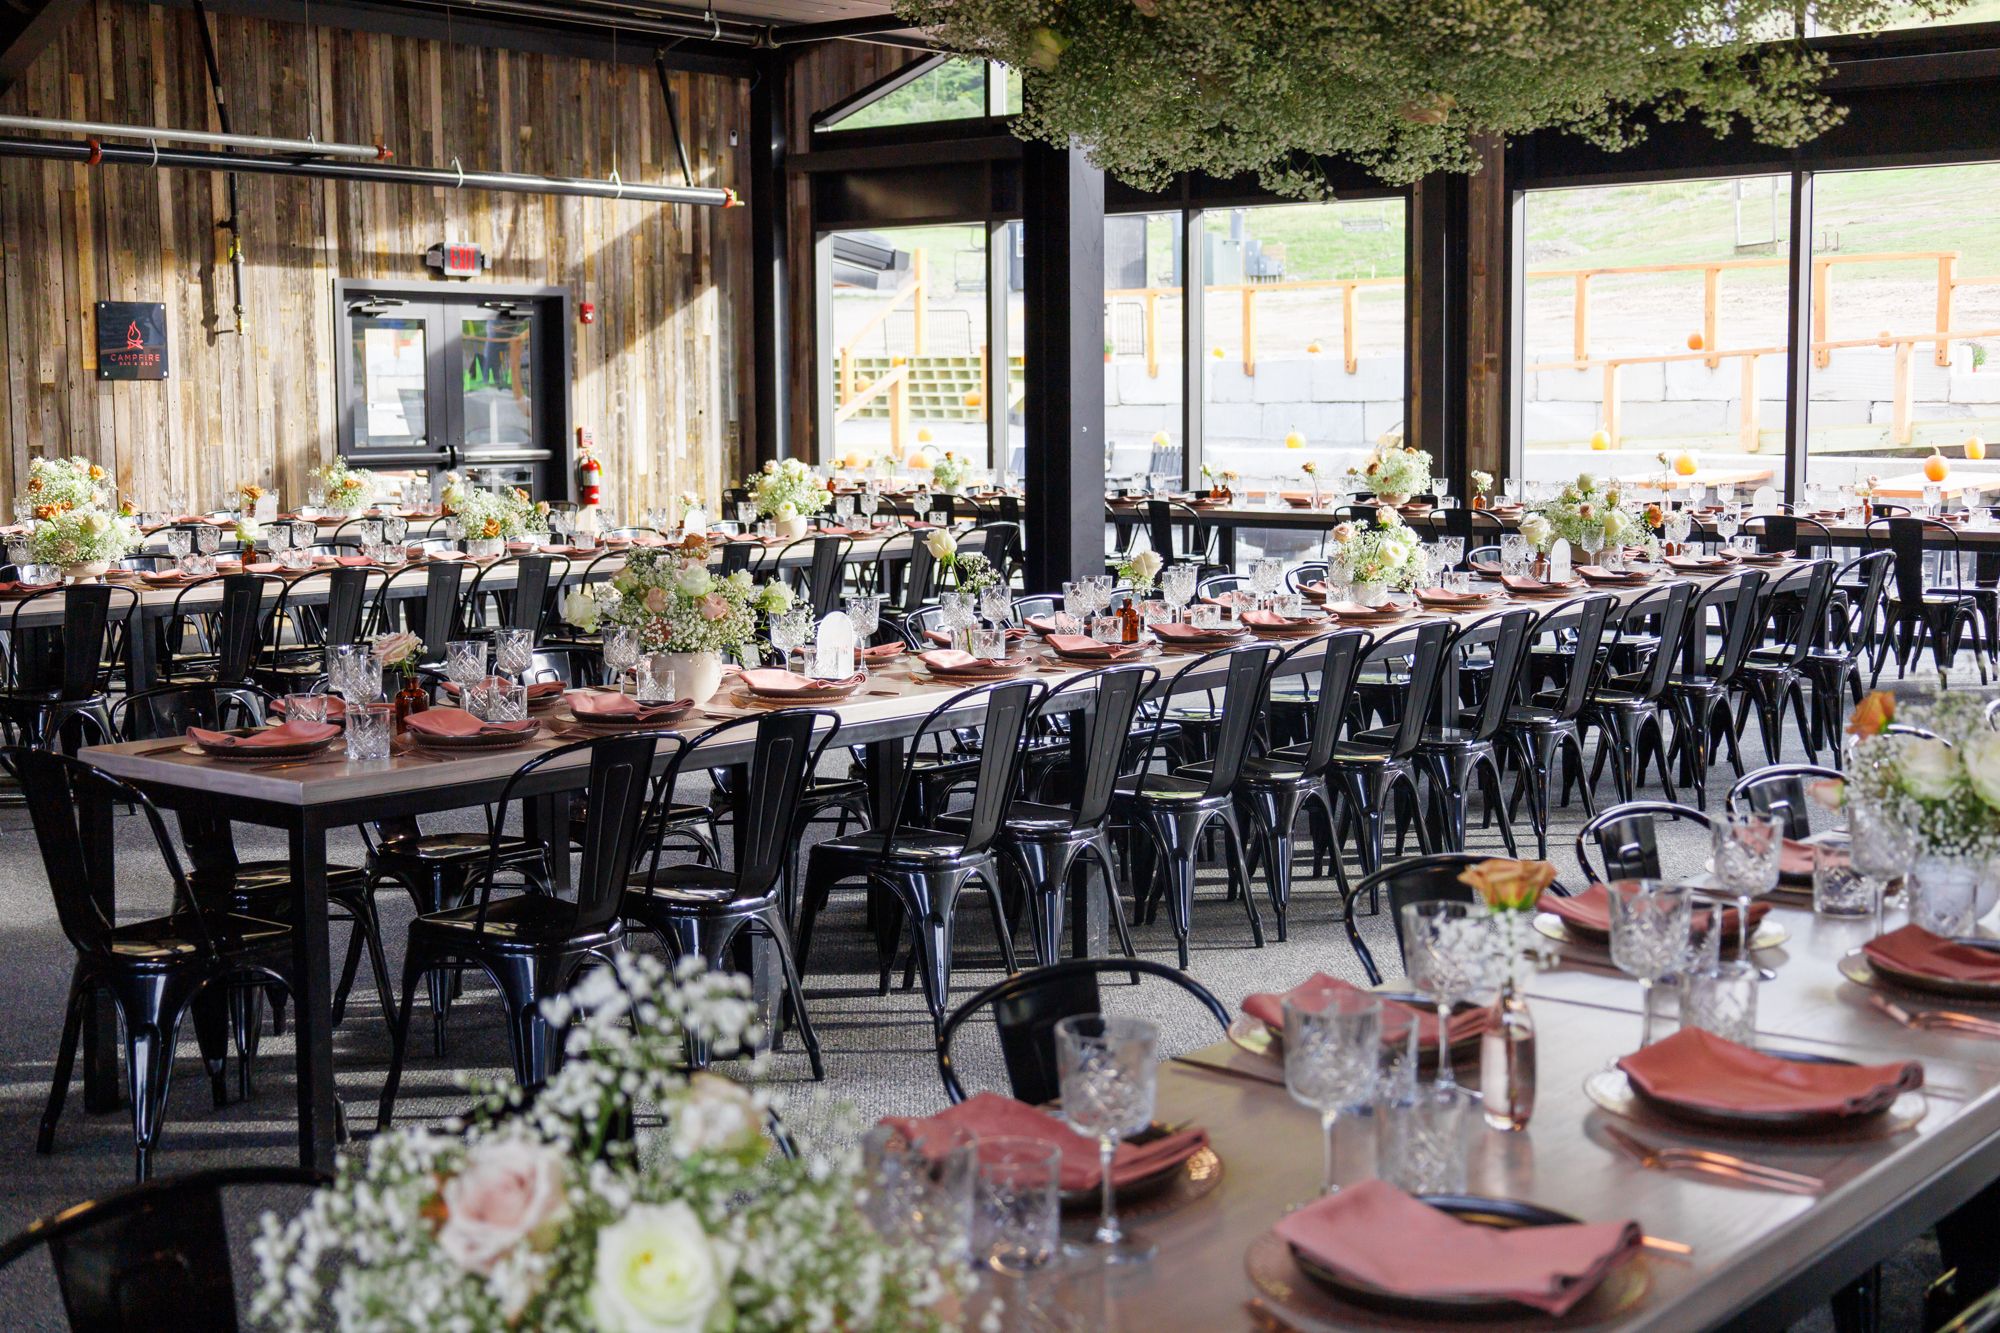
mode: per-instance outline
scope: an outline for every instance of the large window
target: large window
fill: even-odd
[[[822,370],[830,391],[831,420],[821,432],[824,462],[856,467],[883,460],[905,465],[920,454],[928,463],[947,450],[977,469],[995,466],[988,449],[988,414],[1013,405],[988,403],[986,362],[993,353],[987,333],[988,258],[986,229],[981,223],[834,233],[822,240],[831,278],[829,363]]]
[[[1739,177],[1529,192],[1525,206],[1526,283],[1522,297],[1525,364],[1517,370],[1522,424],[1521,476],[1538,481],[1568,480],[1583,471],[1658,478],[1661,454],[1684,469],[1691,459],[1703,478],[1749,487],[1784,484],[1790,185],[1788,177]]]
[[[920,60],[839,106],[827,110],[815,119],[815,131],[842,131],[1016,114],[1021,106],[1020,74],[996,63],[953,57]]]
[[[1811,296],[1813,340],[1808,418],[1808,485],[1843,485],[1872,474],[1894,491],[1921,492],[1921,461],[1934,447],[1947,455],[1957,478],[1984,474],[1988,486],[2000,467],[1967,460],[2000,432],[2000,229],[1991,204],[2000,182],[2000,163],[1961,166],[1817,174],[1814,178]]]
[[[1405,414],[1405,205],[1401,198],[1209,210],[1198,232],[1205,283],[1201,343],[1205,369],[1203,462],[1211,468],[1235,470],[1248,482],[1267,480],[1298,487],[1301,466],[1309,457],[1337,472],[1357,461],[1371,442],[1401,425]]]
[[[1182,220],[1178,212],[1109,216],[1105,224],[1106,330],[1105,343],[1107,478],[1112,485],[1132,485],[1154,474],[1168,474],[1178,481],[1184,469],[1184,415],[1185,385]]]

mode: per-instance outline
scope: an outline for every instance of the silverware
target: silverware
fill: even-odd
[[[1876,994],[1869,997],[1871,1006],[1905,1027],[1920,1030],[1954,1031],[1966,1034],[2000,1038],[2000,1021],[1947,1010],[1911,1011],[1886,996]]]
[[[158,746],[135,752],[137,757],[150,757],[182,750],[189,743],[184,739],[165,745]]]
[[[343,746],[337,753],[321,755],[306,759],[294,760],[256,766],[251,771],[260,773],[269,772],[276,772],[303,767],[339,762],[346,762],[346,754]]]
[[[1641,1243],[1644,1248],[1675,1257],[1688,1258],[1694,1254],[1694,1247],[1685,1243],[1649,1235],[1642,1235]]]
[[[1605,1124],[1606,1135],[1644,1168],[1665,1171],[1683,1170],[1706,1174],[1789,1193],[1816,1194],[1824,1190],[1825,1182],[1819,1178],[1762,1165],[1728,1154],[1702,1149],[1679,1147],[1658,1148],[1647,1145],[1614,1125]]]

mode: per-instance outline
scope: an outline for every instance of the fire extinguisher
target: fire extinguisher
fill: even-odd
[[[594,457],[592,435],[586,428],[578,427],[578,454],[579,503],[584,506],[597,506],[601,501],[602,464]]]

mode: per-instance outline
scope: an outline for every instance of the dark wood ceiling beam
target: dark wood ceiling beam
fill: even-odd
[[[37,55],[51,43],[83,8],[84,0],[8,0],[0,9],[0,93],[4,93],[22,77]]]

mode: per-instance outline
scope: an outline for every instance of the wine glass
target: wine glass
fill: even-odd
[[[1677,967],[1688,945],[1692,904],[1687,886],[1651,879],[1620,879],[1606,885],[1610,912],[1612,960],[1619,968],[1639,981],[1642,997],[1642,1048],[1650,1044],[1653,1016],[1652,993],[1654,983]]]
[[[844,609],[852,622],[858,639],[864,646],[870,642],[879,629],[882,598],[875,596],[858,596],[845,599]]]
[[[1175,619],[1180,619],[1184,610],[1194,598],[1198,580],[1198,568],[1190,563],[1178,563],[1167,567],[1161,575],[1161,589],[1163,597],[1173,610]]]
[[[166,536],[167,553],[178,563],[183,560],[190,554],[192,547],[192,533],[182,526],[169,530]]]
[[[483,639],[447,641],[446,677],[458,686],[461,698],[468,697],[470,689],[487,677],[487,653],[490,645]]]
[[[1063,1018],[1056,1025],[1059,1084],[1064,1118],[1077,1133],[1098,1140],[1100,1179],[1100,1220],[1089,1248],[1079,1251],[1110,1265],[1150,1259],[1155,1247],[1127,1236],[1118,1222],[1113,1184],[1113,1163],[1118,1141],[1150,1127],[1155,1104],[1157,1027],[1144,1019],[1088,1014]]]
[[[213,556],[219,548],[221,533],[218,527],[208,524],[201,524],[194,529],[194,539],[196,550],[204,557]]]
[[[866,518],[868,527],[872,530],[876,525],[876,516],[880,507],[880,497],[872,488],[863,492],[858,498],[858,504],[861,514]]]
[[[1436,556],[1439,566],[1443,569],[1457,569],[1463,564],[1465,557],[1466,539],[1462,537],[1446,537],[1438,540]]]
[[[1750,958],[1750,933],[1749,910],[1753,899],[1769,892],[1778,884],[1783,837],[1781,824],[1775,816],[1745,811],[1714,814],[1711,835],[1712,869],[1719,896],[1734,898],[1740,916],[1738,921],[1741,957]]]
[[[500,628],[494,635],[494,664],[497,672],[517,678],[523,677],[533,662],[533,635],[531,630],[523,628]]]
[[[771,618],[770,637],[773,647],[781,654],[784,665],[789,669],[792,653],[803,647],[811,636],[813,624],[812,611],[807,607],[795,607]]]
[[[610,674],[612,684],[622,689],[623,676],[637,663],[640,649],[640,638],[638,630],[631,626],[619,625],[605,628],[602,639],[602,652],[605,665]]]
[[[1401,910],[1406,972],[1413,986],[1434,998],[1438,1012],[1439,1050],[1436,1083],[1439,1089],[1457,1089],[1448,1034],[1451,1008],[1458,1001],[1469,998],[1478,987],[1477,936],[1484,928],[1482,908],[1468,902],[1438,900],[1405,904]]]
[[[1734,505],[1726,505],[1715,519],[1715,529],[1724,548],[1729,547],[1740,528],[1740,511]]]
[[[1012,621],[1012,591],[1004,585],[996,583],[981,590],[979,597],[980,618],[996,628],[1005,629]]]
[[[1252,588],[1261,603],[1268,603],[1283,585],[1284,565],[1282,559],[1270,558],[1261,558],[1251,562],[1249,568]]]
[[[1322,1194],[1335,1194],[1334,1137],[1339,1109],[1365,1100],[1373,1093],[1380,1071],[1382,1003],[1378,996],[1362,991],[1346,991],[1329,994],[1322,1003],[1304,1004],[1289,998],[1283,1004],[1285,1082],[1292,1099],[1320,1113],[1323,1142]]]

